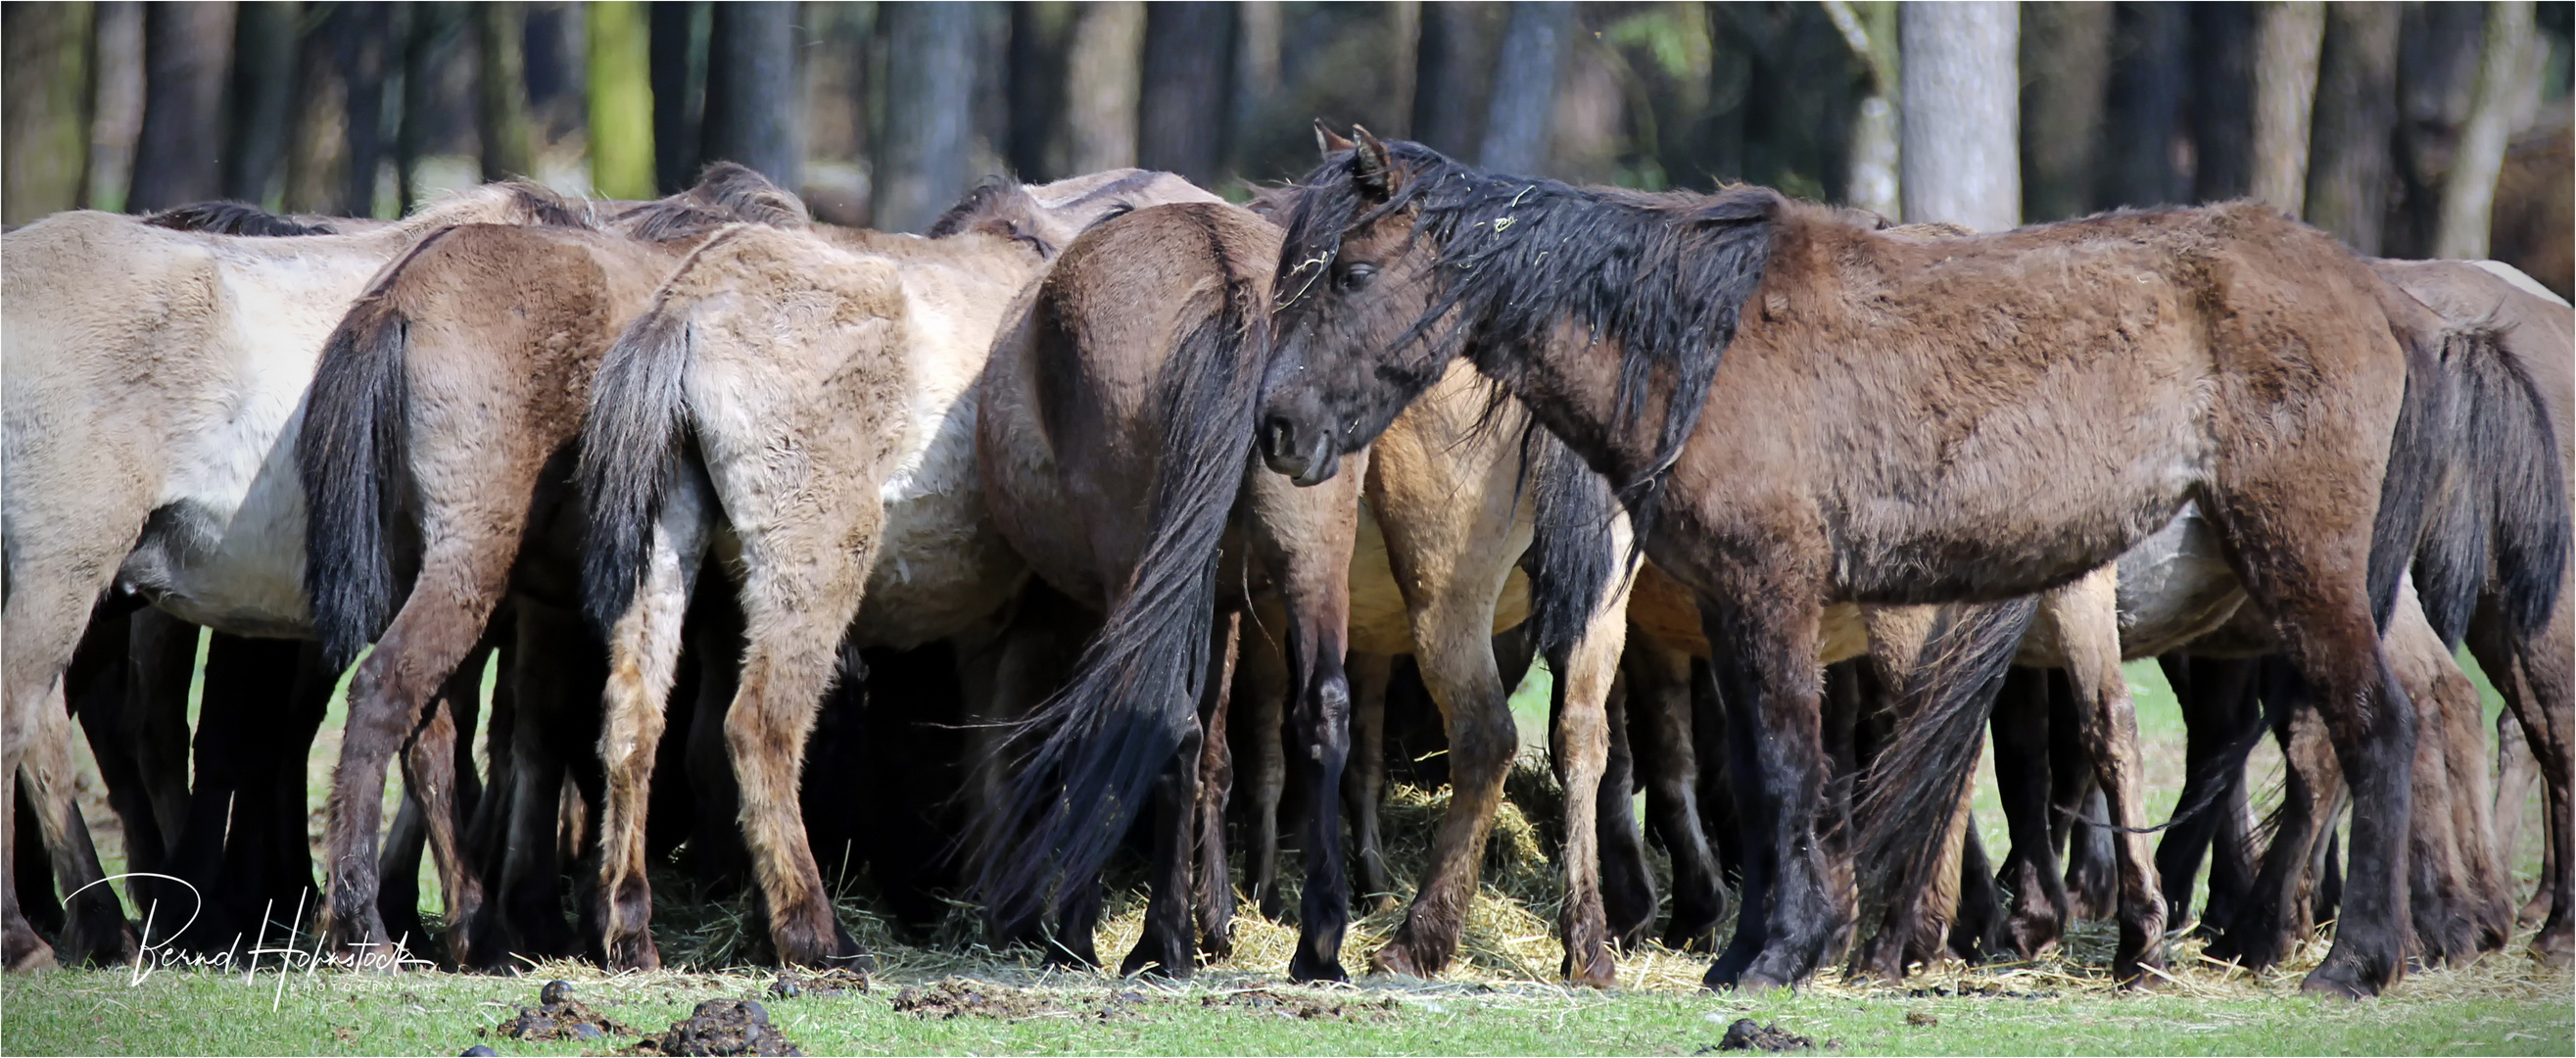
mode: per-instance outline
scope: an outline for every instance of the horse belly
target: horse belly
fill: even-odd
[[[929,421],[938,425],[919,457],[889,477],[880,492],[886,515],[854,631],[862,645],[908,649],[955,634],[1003,605],[1020,584],[1027,568],[989,513],[976,464],[974,399],[970,390]]]
[[[146,523],[144,534],[119,570],[119,583],[185,620],[231,634],[298,639],[310,635],[309,606],[303,583],[305,503],[292,457],[294,434],[286,432],[243,496],[228,508],[217,504],[226,497],[189,497],[156,509]]]
[[[1836,529],[1834,582],[1838,597],[1863,602],[1906,604],[1999,600],[2054,587],[2113,560],[2166,525],[2210,470],[2214,448],[2203,387],[2168,384],[2109,402],[2080,396],[2081,373],[2069,372],[2019,401],[1993,410],[1964,435],[1940,441],[1922,439],[1914,452],[1876,459],[1876,479],[1846,495]],[[2103,417],[2078,413],[2116,403],[2123,414]]]
[[[1384,536],[1371,504],[1362,499],[1350,574],[1350,606],[1348,641],[1352,651],[1377,654],[1410,654],[1415,651],[1409,606],[1395,578]],[[1516,566],[1510,571],[1495,602],[1492,631],[1498,634],[1518,626],[1528,618],[1529,590],[1526,574]]]

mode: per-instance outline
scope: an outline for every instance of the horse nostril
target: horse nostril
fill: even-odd
[[[1293,449],[1292,443],[1293,431],[1287,419],[1282,416],[1271,416],[1265,424],[1264,433],[1265,450],[1275,456],[1283,456],[1289,454]]]

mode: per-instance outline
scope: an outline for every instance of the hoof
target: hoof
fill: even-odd
[[[1371,973],[1420,978],[1426,978],[1430,975],[1425,973],[1409,951],[1399,941],[1382,948],[1371,957]]]
[[[2553,967],[2566,967],[2576,960],[2576,938],[2572,938],[2568,932],[2563,930],[2535,938],[2530,950],[2532,957],[2545,965]]]
[[[1297,983],[1325,982],[1348,982],[1348,975],[1337,959],[1311,959],[1302,951],[1293,957],[1289,969],[1290,980]]]
[[[1579,971],[1569,968],[1566,976],[1569,984],[1600,989],[1613,989],[1619,985],[1615,960],[1608,952],[1604,951],[1591,960]]]
[[[2376,996],[2380,989],[2366,981],[2359,974],[2331,965],[2319,967],[2302,981],[2301,990],[2304,994],[2349,1000],[2358,1000]]]

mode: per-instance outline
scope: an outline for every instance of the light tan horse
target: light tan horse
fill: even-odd
[[[180,617],[239,634],[300,636],[306,615],[301,576],[301,496],[289,460],[300,401],[327,334],[377,270],[430,233],[458,223],[571,221],[579,211],[539,188],[492,184],[433,204],[401,223],[350,235],[256,238],[174,231],[115,214],[59,214],[9,233],[0,245],[0,358],[5,358],[5,497],[0,497],[9,589],[0,624],[6,731],[0,738],[0,773],[26,773],[42,830],[67,883],[93,882],[98,868],[64,844],[77,828],[61,678],[94,601],[113,583],[124,582]],[[26,926],[10,868],[1,882],[7,965],[44,966],[54,953]],[[72,958],[120,959],[133,949],[119,921],[66,940]],[[14,783],[0,783],[0,845],[14,839]]]
[[[740,818],[769,917],[768,935],[780,962],[813,965],[864,955],[835,921],[796,808],[802,748],[844,643],[908,647],[951,636],[985,619],[1017,589],[1025,567],[992,525],[974,475],[974,388],[1006,311],[1060,248],[1097,218],[1137,205],[1213,198],[1174,176],[1126,170],[1033,187],[988,185],[925,238],[822,227],[803,232],[744,230],[713,241],[690,259],[608,354],[583,433],[580,478],[590,520],[586,594],[594,617],[609,626],[612,664],[600,745],[608,778],[602,856],[606,948],[613,966],[654,966],[641,818],[690,585],[712,536],[738,574],[748,647],[724,728],[741,795]]]

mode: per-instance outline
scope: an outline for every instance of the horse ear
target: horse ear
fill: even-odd
[[[1321,117],[1315,119],[1314,126],[1319,151],[1327,159],[1339,152],[1352,150],[1354,146],[1352,141],[1332,131]]]
[[[1397,175],[1386,146],[1364,127],[1354,125],[1353,132],[1357,142],[1354,148],[1356,165],[1355,170],[1359,182],[1372,192],[1381,195],[1391,195],[1397,187]]]

